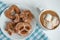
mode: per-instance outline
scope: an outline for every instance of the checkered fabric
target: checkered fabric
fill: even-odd
[[[0,16],[2,12],[8,7],[5,3],[1,2],[0,3]]]
[[[48,40],[48,38],[44,32],[43,31],[41,27],[38,26],[40,25],[36,24],[36,28],[34,32],[27,38],[25,39],[28,40]]]
[[[0,16],[2,12],[8,7],[5,3],[1,2],[0,3]],[[1,30],[0,28],[0,40],[11,40],[9,38],[5,36]]]
[[[28,37],[27,36],[26,40],[48,40],[48,38],[41,28],[40,28],[38,24],[36,24],[37,27],[36,28],[32,34]],[[0,3],[0,16],[1,14],[8,6],[5,4],[1,2]],[[0,40],[11,40],[11,39],[5,36],[1,30],[0,28]]]
[[[1,30],[0,28],[0,40],[10,40],[10,38],[6,37]]]

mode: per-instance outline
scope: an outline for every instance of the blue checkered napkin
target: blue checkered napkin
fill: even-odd
[[[0,28],[0,40],[11,40],[3,34]]]
[[[34,32],[27,38],[25,39],[28,40],[48,40],[48,37],[46,35],[38,25],[38,24],[35,25],[37,26]]]
[[[1,2],[0,3],[0,16],[4,10],[8,7],[5,3]],[[0,40],[11,40],[3,34],[0,28]]]
[[[0,16],[2,12],[8,7],[5,3],[1,2],[0,3]]]

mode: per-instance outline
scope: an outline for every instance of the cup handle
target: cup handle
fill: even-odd
[[[39,14],[45,9],[43,8],[38,8],[37,6],[37,12],[38,10]]]
[[[37,10],[39,13],[40,14],[43,10],[47,9],[47,7],[43,5],[39,4],[41,5],[36,5]]]

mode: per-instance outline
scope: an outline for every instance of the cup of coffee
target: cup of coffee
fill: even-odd
[[[50,9],[48,9],[41,11],[41,12],[39,16],[39,23],[43,28],[51,30],[57,28],[60,23],[58,14],[56,14],[58,13]]]

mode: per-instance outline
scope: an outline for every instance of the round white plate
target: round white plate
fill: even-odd
[[[30,34],[29,34],[25,37],[23,37],[17,34],[9,35],[7,31],[5,31],[6,23],[7,22],[12,21],[6,17],[4,13],[8,8],[1,14],[0,21],[0,26],[3,33],[8,37],[14,40],[14,39],[17,40],[22,40],[23,38],[23,40],[28,37],[33,31],[36,27],[36,20],[34,18],[33,21],[31,23],[32,29],[30,33]],[[26,10],[24,9],[31,10],[32,14],[34,14],[31,8],[27,6],[25,6],[14,4],[17,5],[22,11],[22,9]]]

